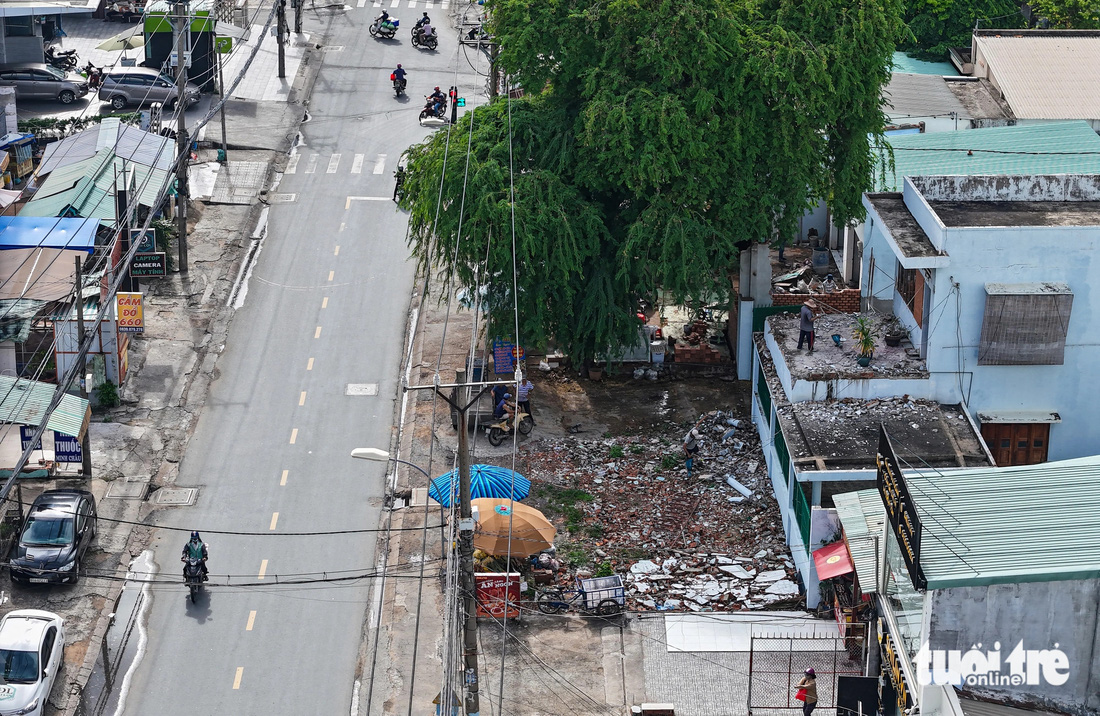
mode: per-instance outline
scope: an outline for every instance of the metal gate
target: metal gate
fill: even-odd
[[[866,640],[862,624],[848,624],[845,636],[787,636],[780,634],[751,636],[748,700],[748,713],[752,716],[791,716],[802,709],[803,702],[795,699],[796,686],[803,676],[806,669],[813,668],[816,676],[818,699],[815,716],[836,715],[836,684],[838,675],[863,675]]]

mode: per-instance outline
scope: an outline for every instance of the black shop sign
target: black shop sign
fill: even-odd
[[[890,525],[899,547],[913,585],[918,589],[926,589],[927,582],[920,565],[921,523],[885,427],[880,424],[878,453],[876,457],[877,469],[877,487],[886,510]]]
[[[146,254],[137,254],[132,261],[130,272],[133,277],[163,277],[167,276],[167,263],[166,254],[161,252]]]

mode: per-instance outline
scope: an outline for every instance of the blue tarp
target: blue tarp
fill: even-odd
[[[52,248],[57,249],[84,250],[90,254],[94,252],[96,234],[99,224],[99,219],[16,216],[0,216],[0,249]]]

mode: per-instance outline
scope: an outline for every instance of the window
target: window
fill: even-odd
[[[924,276],[920,269],[904,269],[899,262],[895,283],[896,289],[913,316],[918,326],[923,324]]]
[[[1050,282],[1022,284],[986,284],[987,296],[981,332],[978,359],[979,365],[1062,365],[1073,299],[1073,295],[1067,284]]]
[[[51,626],[47,630],[46,634],[44,635],[41,652],[41,667],[44,671],[49,665],[51,656],[56,636],[56,628]]]
[[[33,18],[29,16],[24,16],[20,17],[4,17],[5,36],[9,37],[20,36],[34,36]]]

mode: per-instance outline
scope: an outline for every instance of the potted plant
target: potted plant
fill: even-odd
[[[894,347],[900,346],[902,340],[908,337],[908,334],[901,322],[895,315],[891,315],[883,324],[883,334],[884,340],[887,346]]]
[[[857,349],[859,350],[860,356],[857,360],[858,364],[864,367],[868,366],[873,356],[875,332],[873,324],[869,318],[862,316],[856,319],[856,323],[853,332],[853,337]]]

